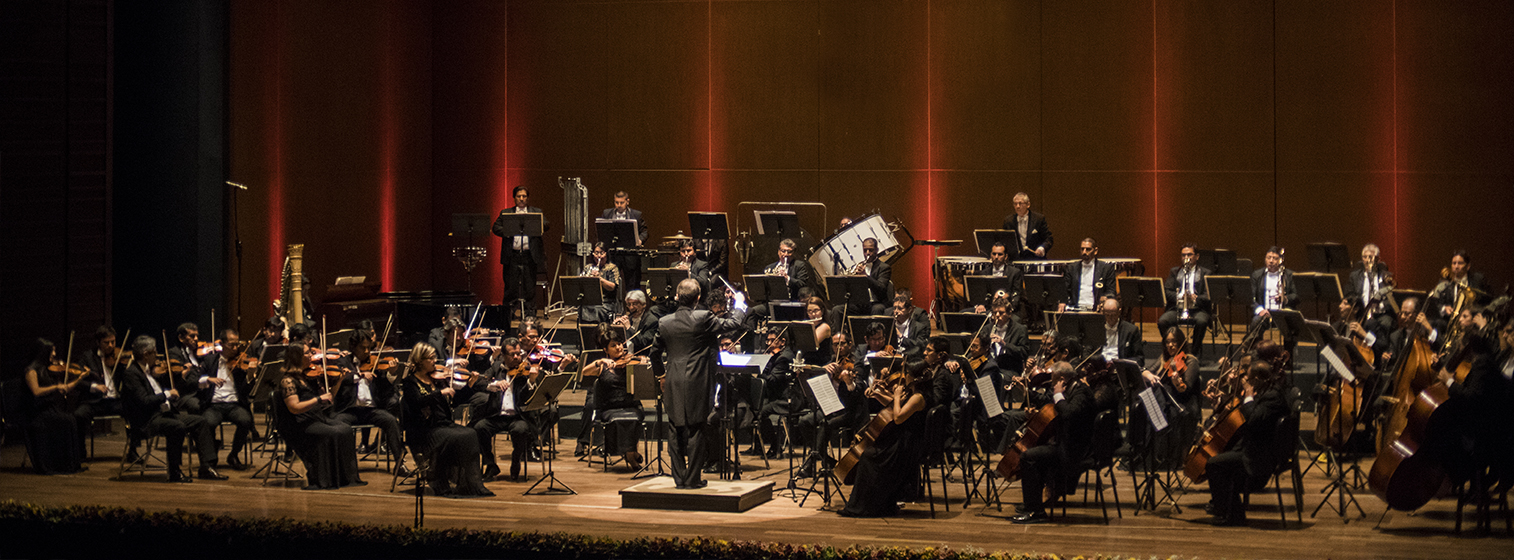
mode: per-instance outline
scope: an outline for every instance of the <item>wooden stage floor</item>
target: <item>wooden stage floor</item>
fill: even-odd
[[[704,536],[722,539],[867,546],[946,547],[960,550],[1037,552],[1070,555],[1106,554],[1133,557],[1231,558],[1499,558],[1514,554],[1514,541],[1504,533],[1499,519],[1492,537],[1459,537],[1453,533],[1454,500],[1438,499],[1416,514],[1390,513],[1378,529],[1373,527],[1385,506],[1367,491],[1357,495],[1365,514],[1345,522],[1327,508],[1316,518],[1309,517],[1328,481],[1317,468],[1306,474],[1304,524],[1297,524],[1291,497],[1285,492],[1289,522],[1285,530],[1279,522],[1275,497],[1270,490],[1254,495],[1248,528],[1213,528],[1201,508],[1209,496],[1202,486],[1179,497],[1182,513],[1169,509],[1132,515],[1133,485],[1130,474],[1121,472],[1119,492],[1125,515],[1105,525],[1097,507],[1070,506],[1067,517],[1047,525],[1019,526],[1007,521],[1012,502],[1002,512],[976,501],[963,511],[961,480],[949,487],[951,512],[937,495],[937,518],[931,519],[926,503],[908,504],[900,518],[851,520],[821,509],[816,497],[802,507],[784,495],[741,514],[620,509],[618,491],[636,483],[624,469],[601,472],[600,467],[570,459],[556,463],[557,477],[579,493],[567,496],[522,496],[530,483],[490,482],[495,497],[457,500],[426,497],[426,527],[581,533],[615,538]],[[162,483],[163,474],[113,480],[123,441],[118,423],[116,433],[97,437],[97,456],[86,473],[45,478],[20,468],[22,447],[8,443],[0,454],[0,497],[45,505],[104,505],[249,517],[287,517],[295,519],[408,526],[413,522],[414,497],[407,492],[389,493],[391,477],[365,465],[366,487],[314,492],[249,479],[251,471],[224,471],[232,480],[181,485]],[[787,481],[787,460],[764,470],[748,464],[745,478],[771,479],[781,489]],[[1004,496],[1017,501],[1020,492],[1016,484]],[[565,440],[558,448],[570,452],[573,442]]]

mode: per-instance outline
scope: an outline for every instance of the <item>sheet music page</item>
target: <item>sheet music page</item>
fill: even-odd
[[[988,418],[994,418],[1003,413],[1003,409],[997,397],[997,393],[990,377],[986,375],[976,378],[975,382],[981,402],[983,403]]]
[[[1354,383],[1356,379],[1355,375],[1329,346],[1321,346],[1319,352],[1334,369],[1349,383]]]
[[[1141,401],[1151,423],[1155,431],[1159,432],[1168,426],[1167,420],[1161,410],[1153,388],[1149,387],[1137,394]]]
[[[821,409],[823,415],[828,416],[843,409],[843,405],[828,375],[817,375],[806,380],[816,398],[817,402]]]

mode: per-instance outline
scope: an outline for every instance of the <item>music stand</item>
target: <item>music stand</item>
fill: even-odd
[[[722,442],[723,459],[720,471],[720,478],[730,480],[740,480],[742,474],[736,418],[738,403],[733,395],[737,383],[745,384],[750,387],[765,365],[767,355],[730,354],[721,352],[720,357],[718,405],[716,410],[720,415],[721,432],[727,436]],[[746,398],[750,399],[755,390],[743,389]],[[751,401],[744,400],[748,405],[750,410]],[[764,359],[753,359],[759,356]],[[753,442],[754,448],[756,444],[755,438]],[[758,411],[751,411],[755,415]]]
[[[770,237],[796,239],[803,236],[798,217],[794,211],[766,211],[754,210],[757,220],[757,235]]]
[[[1297,341],[1299,334],[1305,331],[1305,320],[1301,312],[1290,309],[1276,309],[1268,311],[1275,327],[1277,327],[1285,340],[1293,340]]]
[[[790,302],[785,301],[770,303],[771,319],[780,322],[808,322],[808,316],[805,310],[806,304],[799,302]]]
[[[992,276],[970,275],[964,277],[966,297],[969,305],[981,304],[989,307],[997,293],[1001,291],[1005,293],[1006,297],[1017,293],[1009,277]]]
[[[521,409],[526,412],[533,412],[556,406],[558,395],[563,391],[574,376],[574,373],[558,373],[544,376],[532,396]],[[526,490],[522,495],[531,495],[536,488],[544,482],[549,484],[537,494],[565,494],[574,495],[578,493],[556,478],[553,466],[555,453],[544,453],[546,457],[546,472],[543,477]]]
[[[1335,269],[1343,269],[1348,270],[1354,265],[1344,244],[1331,242],[1306,243],[1306,251],[1309,264],[1312,269],[1319,272],[1330,273]]]
[[[892,317],[884,315],[852,315],[847,317],[847,326],[849,326],[854,342],[859,346],[865,345],[865,339],[867,331],[870,325],[876,323],[883,324],[886,336],[891,327]]]
[[[1104,347],[1104,319],[1102,313],[1094,312],[1060,312],[1055,322],[1058,341],[1063,340],[1067,337],[1078,338],[1086,354],[1092,348],[1096,349]],[[1098,342],[1096,346],[1091,343]]]
[[[769,321],[769,330],[776,326],[780,329],[786,329],[790,347],[805,353],[818,351],[819,347],[815,338],[815,325],[807,321]]]
[[[1025,296],[1028,303],[1043,309],[1054,309],[1060,304],[1066,302],[1068,286],[1065,277],[1061,275],[1024,275],[1025,287]]]
[[[973,334],[978,332],[989,319],[987,314],[968,312],[940,312],[943,323],[943,330],[950,334],[962,333]]]
[[[1018,237],[1018,232],[1013,230],[991,229],[977,229],[973,231],[978,253],[985,258],[990,255],[992,246],[996,243],[1001,243],[1005,246],[1007,255],[1018,255],[1021,248],[1013,246]]]
[[[1326,359],[1331,365],[1329,369],[1319,368],[1322,373],[1320,383],[1329,386],[1330,371],[1335,371],[1342,379],[1343,384],[1369,379],[1374,373],[1355,346],[1336,334],[1335,329],[1328,324],[1318,321],[1305,321],[1303,327],[1308,338],[1315,342],[1319,351],[1316,360]],[[1312,518],[1327,504],[1341,517],[1346,517],[1349,505],[1355,505],[1363,518],[1367,517],[1354,495],[1353,488],[1360,488],[1366,477],[1359,467],[1359,456],[1352,456],[1350,466],[1343,464],[1336,455],[1343,450],[1330,445],[1324,445],[1321,453],[1329,463],[1337,465],[1332,482],[1320,491],[1324,494],[1321,502],[1311,514]],[[1343,427],[1335,424],[1337,415],[1332,414],[1325,417],[1326,430],[1332,433]],[[1344,352],[1358,370],[1353,371],[1337,356]],[[1331,494],[1337,496],[1338,504],[1330,504]],[[1356,422],[1348,428],[1351,435],[1356,432]],[[1360,422],[1359,407],[1352,416]],[[1317,410],[1324,414],[1324,401]],[[1329,394],[1324,392],[1320,399],[1329,399]],[[1347,443],[1342,441],[1340,445],[1343,449]]]
[[[820,442],[821,447],[813,450],[797,470],[791,470],[789,485],[796,494],[803,489],[805,496],[799,503],[799,507],[804,507],[809,495],[813,493],[821,493],[824,504],[821,509],[829,508],[833,493],[839,494],[843,483],[836,476],[833,468],[822,468],[819,458],[827,455],[830,447],[830,438],[825,438]],[[825,405],[841,405],[840,399],[831,383],[829,373],[816,365],[803,380],[798,382],[808,401],[809,409],[804,414],[817,416],[815,429],[823,431],[829,415],[825,410]],[[797,488],[797,482],[806,466],[814,470],[814,475],[808,488]],[[843,412],[844,408],[831,411],[832,414]],[[817,392],[817,384],[825,394]],[[816,490],[816,486],[823,484],[822,490]]]
[[[1313,303],[1313,318],[1320,319],[1327,317],[1334,311],[1334,307],[1344,298],[1338,275],[1334,273],[1295,273],[1293,276],[1295,285],[1300,297],[1300,309],[1304,308],[1306,303]]]
[[[723,240],[730,238],[727,214],[723,212],[688,212],[690,234],[693,239],[706,239]]]
[[[1212,275],[1236,275],[1240,273],[1237,267],[1237,261],[1235,252],[1227,249],[1199,249],[1197,265],[1210,270]]]
[[[600,283],[600,278],[596,276],[566,276],[559,278],[563,293],[563,301],[566,306],[582,309],[588,307],[604,305],[603,293]]]
[[[653,421],[653,437],[657,442],[657,452],[652,460],[647,463],[632,476],[632,480],[658,476],[669,476],[667,471],[671,468],[664,457],[665,427],[663,396],[660,383],[650,364],[633,363],[627,366],[627,386],[633,397],[639,401],[654,400],[655,417]],[[655,466],[655,472],[651,472]]]
[[[744,275],[744,281],[745,287],[749,296],[753,302],[765,302],[787,300],[789,295],[787,285],[787,281],[784,277],[773,275]]]
[[[656,301],[674,298],[677,284],[691,276],[688,270],[671,268],[650,268],[645,271],[648,284],[646,295]]]
[[[1389,301],[1395,315],[1400,312],[1401,303],[1410,297],[1417,298],[1419,303],[1419,309],[1424,310],[1427,296],[1427,292],[1419,290],[1403,289],[1393,289]]]
[[[596,218],[595,223],[597,239],[605,244],[608,249],[631,249],[636,247],[639,239],[638,224],[634,219],[616,219]]]
[[[1233,329],[1229,326],[1236,322],[1236,306],[1240,306],[1244,313],[1241,324],[1249,324],[1251,319],[1250,312],[1254,303],[1252,280],[1250,276],[1208,275],[1205,279],[1206,288],[1218,316],[1221,309],[1225,309],[1225,315],[1216,318],[1216,322],[1225,328],[1227,333],[1227,354],[1233,342]]]
[[[870,277],[860,275],[841,275],[825,277],[824,282],[832,304],[844,304],[849,309],[864,309],[871,310]]]
[[[1139,311],[1137,324],[1144,330],[1144,310],[1150,308],[1157,308],[1159,315],[1167,308],[1165,285],[1164,279],[1153,277],[1123,277],[1117,279],[1117,288],[1122,307]]]

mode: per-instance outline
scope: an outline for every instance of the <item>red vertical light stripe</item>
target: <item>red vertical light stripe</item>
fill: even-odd
[[[1153,270],[1161,270],[1160,261],[1161,250],[1160,239],[1160,230],[1163,223],[1160,219],[1159,212],[1160,206],[1159,178],[1158,129],[1158,116],[1157,39],[1157,7],[1156,0],[1152,1],[1152,146],[1153,152],[1152,173],[1153,214],[1152,219],[1153,229]]]
[[[1393,218],[1394,229],[1393,234],[1393,246],[1390,250],[1392,258],[1397,259],[1401,253],[1399,249],[1402,245],[1401,232],[1399,220],[1399,179],[1400,169],[1399,165],[1398,132],[1399,125],[1397,112],[1398,106],[1397,86],[1398,82],[1397,74],[1396,11],[1396,0],[1390,3],[1390,18],[1392,50],[1392,118],[1393,128],[1392,139],[1393,147],[1392,162]]]
[[[713,16],[713,0],[707,2],[707,58],[706,125],[706,179],[704,191],[703,211],[711,211],[716,207],[715,185],[714,130],[714,97]]]
[[[268,302],[281,298],[280,288],[285,254],[284,206],[285,176],[285,150],[283,96],[285,85],[284,67],[285,59],[284,40],[274,40],[274,62],[265,78],[265,83],[273,84],[271,102],[265,106],[271,107],[271,114],[265,114],[265,123],[271,123],[271,134],[266,146],[268,159],[271,163],[269,186],[268,245]],[[275,2],[273,6],[275,28],[272,35],[279,38],[283,29],[282,12],[282,2]]]
[[[508,18],[509,4],[505,2],[499,25],[502,31],[497,34],[498,48],[495,54],[503,71],[494,74],[492,85],[495,99],[493,105],[500,113],[491,121],[495,123],[493,137],[491,192],[491,212],[497,212],[513,205],[513,183],[511,179],[509,130],[511,122],[509,116],[509,88],[510,70],[508,62]],[[485,301],[497,302],[502,301],[504,288],[502,273],[502,266],[499,262],[500,240],[489,235],[484,238],[483,246],[496,245],[490,249],[491,258],[486,258],[473,277],[475,292]]]
[[[382,10],[382,24],[384,28],[382,35],[384,54],[379,85],[381,92],[381,121],[380,125],[381,143],[381,163],[379,193],[379,210],[380,278],[383,291],[394,290],[395,237],[395,165],[397,157],[396,123],[397,113],[394,87],[396,58],[393,33],[394,19],[391,12],[395,8],[391,5],[388,9]]]

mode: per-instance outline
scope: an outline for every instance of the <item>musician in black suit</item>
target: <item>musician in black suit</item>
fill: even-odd
[[[351,353],[343,358],[343,365],[347,372],[333,399],[333,419],[342,424],[376,426],[382,431],[390,451],[396,456],[400,455],[402,442],[401,430],[397,416],[400,404],[395,382],[388,376],[399,374],[396,370],[385,374],[374,372],[377,367],[376,357],[372,352],[376,343],[373,331],[360,327],[349,335],[348,348]],[[398,477],[407,473],[402,464],[396,464],[395,472]],[[368,435],[365,427],[362,439],[366,446]]]
[[[474,407],[472,427],[476,434],[485,465],[483,480],[491,480],[501,473],[493,447],[494,434],[508,432],[512,443],[510,479],[515,481],[520,477],[522,465],[529,457],[533,438],[536,430],[524,407],[534,393],[541,374],[540,367],[527,364],[522,374],[510,375],[519,371],[524,359],[520,341],[512,336],[501,342],[493,364],[486,374],[489,380],[485,387],[488,397],[484,403]]]
[[[1014,248],[1018,260],[1044,259],[1053,246],[1053,235],[1043,214],[1030,211],[1030,199],[1027,193],[1019,192],[1013,196],[1014,213],[1005,217],[1001,228],[1015,233]]]
[[[1380,249],[1374,244],[1367,244],[1362,248],[1360,265],[1351,271],[1343,288],[1344,296],[1360,308],[1370,306],[1364,316],[1365,326],[1370,330],[1380,330],[1391,328],[1393,317],[1392,313],[1388,312],[1386,297],[1373,302],[1374,297],[1384,290],[1391,290],[1393,276],[1384,263],[1378,260]]]
[[[1068,493],[1066,484],[1069,473],[1091,450],[1094,420],[1098,412],[1093,389],[1083,383],[1077,382],[1077,374],[1070,363],[1058,362],[1052,365],[1052,374],[1055,381],[1052,389],[1056,421],[1049,441],[1026,451],[1020,459],[1021,483],[1023,492],[1021,513],[1011,519],[1018,524],[1045,523],[1051,521],[1044,508],[1044,492],[1050,485],[1053,496]]]
[[[1486,305],[1491,299],[1487,282],[1482,273],[1470,270],[1470,260],[1466,251],[1459,249],[1453,252],[1450,266],[1442,270],[1442,280],[1429,295],[1427,310],[1433,317],[1441,320],[1450,321],[1458,295],[1468,289],[1474,290],[1468,304]]]
[[[166,357],[185,365],[185,370],[182,376],[174,376],[175,387],[180,394],[179,406],[192,413],[200,413],[202,403],[200,397],[198,380],[201,374],[202,364],[209,357],[199,355],[198,326],[191,322],[186,322],[176,327],[176,341],[168,348]]]
[[[1185,243],[1181,249],[1182,264],[1171,269],[1165,289],[1167,301],[1167,309],[1157,320],[1159,332],[1165,333],[1174,327],[1186,321],[1183,317],[1185,309],[1188,316],[1186,320],[1194,325],[1191,348],[1192,354],[1197,357],[1202,355],[1204,337],[1212,320],[1211,309],[1212,303],[1207,290],[1206,277],[1213,272],[1197,265],[1198,256],[1196,243]]]
[[[1131,360],[1139,364],[1144,363],[1144,346],[1139,327],[1128,321],[1122,319],[1120,301],[1117,296],[1107,296],[1102,299],[1100,311],[1104,318],[1104,334],[1100,351],[1106,361],[1120,359]]]
[[[855,362],[850,365],[843,363],[842,358],[852,356],[854,351],[851,336],[841,331],[830,337],[836,358],[824,366],[825,372],[843,407],[828,416],[818,407],[799,419],[800,433],[814,434],[811,446],[811,454],[801,468],[800,477],[814,476],[816,469],[832,469],[836,463],[830,454],[824,452],[839,433],[854,433],[868,422],[868,406],[865,391],[867,387]]]
[[[851,273],[865,276],[868,280],[869,304],[866,309],[851,308],[847,311],[852,314],[884,315],[887,311],[890,303],[890,293],[892,289],[892,270],[890,265],[877,259],[878,243],[875,238],[867,238],[862,241],[862,248],[865,259]],[[840,295],[832,294],[833,298]]]
[[[723,278],[728,275],[728,239],[695,239],[693,242],[697,258],[708,263],[708,268],[712,276],[719,276]]]
[[[795,257],[796,243],[791,239],[784,239],[779,243],[778,260],[764,267],[764,274],[770,276],[778,276],[786,279],[787,294],[769,294],[771,301],[798,301],[813,294],[814,272],[804,260]],[[768,302],[752,307],[750,314],[745,317],[750,325],[754,325],[771,316],[771,308]]]
[[[1276,374],[1271,365],[1262,361],[1252,363],[1242,382],[1243,402],[1239,408],[1245,420],[1233,438],[1230,449],[1209,459],[1205,470],[1210,483],[1211,500],[1205,510],[1215,516],[1217,525],[1233,526],[1246,524],[1242,494],[1261,488],[1278,466],[1280,446],[1294,445],[1292,441],[1277,441],[1277,423],[1289,413],[1289,408],[1280,388]]]
[[[925,344],[931,333],[929,314],[911,304],[912,292],[907,289],[901,289],[896,291],[892,309],[894,336],[893,343],[897,351],[913,359],[923,357]]]
[[[700,295],[698,281],[686,279],[677,286],[676,298],[679,306],[674,313],[659,319],[659,344],[666,354],[665,401],[669,418],[674,430],[669,452],[676,488],[700,488],[707,484],[700,477],[709,451],[715,447],[709,436],[716,432],[712,416],[718,351],[718,336],[723,332],[739,329],[746,309],[745,295],[737,293],[730,318],[717,318],[706,310],[696,310]]]
[[[689,271],[689,276],[699,282],[703,293],[709,294],[712,280],[710,264],[699,257],[695,248],[694,241],[690,240],[684,240],[679,243],[679,252],[678,259],[669,264],[669,268]]]
[[[1023,371],[1029,350],[1029,342],[1027,329],[1011,311],[1010,299],[996,298],[992,305],[988,324],[982,333],[989,339],[989,345],[986,350],[996,364],[998,370],[1017,375]]]
[[[254,432],[249,383],[246,372],[237,364],[246,345],[240,342],[238,333],[233,329],[225,329],[222,334],[222,350],[203,358],[198,380],[201,415],[212,430],[224,421],[235,425],[235,432],[226,463],[229,468],[241,471],[247,467],[240,459],[241,452]],[[213,459],[209,466],[218,466]]]
[[[125,368],[126,356],[118,346],[116,331],[108,325],[100,325],[94,334],[95,348],[83,350],[73,361],[89,371],[82,383],[86,388],[82,390],[83,397],[72,411],[76,424],[78,450],[81,457],[85,456],[86,439],[96,417],[122,415],[122,404],[119,391],[121,375]],[[131,443],[134,450],[136,441]]]
[[[504,270],[504,304],[514,309],[524,309],[524,318],[535,316],[536,275],[546,262],[542,236],[506,236],[504,215],[511,213],[531,213],[542,214],[542,209],[528,206],[528,190],[523,184],[515,187],[513,191],[515,206],[502,210],[492,226],[493,234],[502,238],[500,257]],[[549,225],[543,214],[542,223],[543,232],[548,231]]]
[[[613,207],[603,210],[601,219],[635,220],[637,231],[636,248],[642,248],[648,238],[648,231],[642,212],[629,207],[629,194],[625,191],[619,191],[614,196]],[[640,289],[641,256],[637,254],[623,254],[617,253],[610,258],[620,270],[623,283],[624,290]]]
[[[1019,301],[1023,291],[1024,279],[1024,273],[1020,268],[1013,265],[1009,260],[1009,252],[1004,242],[995,242],[990,250],[988,268],[984,271],[987,276],[1010,278],[1010,291],[1006,296],[1012,304]],[[979,312],[983,311],[983,305],[979,305]]]
[[[1098,247],[1095,240],[1091,238],[1085,238],[1080,244],[1080,252],[1081,260],[1070,264],[1063,270],[1068,289],[1067,301],[1059,305],[1058,311],[1065,311],[1070,308],[1080,311],[1092,311],[1096,309],[1100,298],[1116,294],[1116,270],[1114,265],[1097,259]]]
[[[1273,246],[1267,252],[1265,258],[1265,266],[1254,271],[1251,275],[1254,300],[1252,326],[1260,322],[1271,320],[1271,311],[1281,309],[1296,309],[1300,299],[1293,278],[1293,272],[1283,266],[1284,251],[1281,247]],[[1285,347],[1289,356],[1293,356],[1296,343],[1296,334],[1278,324],[1282,333]]]
[[[1007,418],[1003,413],[989,419],[984,403],[986,399],[995,399],[1001,408],[1005,406],[1004,379],[1002,372],[990,352],[994,345],[990,334],[985,331],[976,334],[969,343],[965,353],[966,359],[960,361],[968,366],[960,375],[966,391],[959,391],[951,409],[958,440],[967,443],[969,434],[976,434],[977,440],[986,452],[999,452],[998,446],[1002,440]],[[975,381],[983,377],[989,378],[993,392],[984,397]]]
[[[800,404],[792,403],[792,396],[803,393],[795,385],[795,375],[792,367],[797,353],[787,345],[786,333],[773,330],[766,333],[767,353],[771,356],[758,375],[763,383],[763,404],[758,415],[758,428],[763,440],[769,447],[765,453],[768,458],[780,458],[785,442],[781,421]],[[754,445],[755,450],[762,451]]]
[[[1448,413],[1432,435],[1428,435],[1454,484],[1468,480],[1477,469],[1489,468],[1489,476],[1503,481],[1514,474],[1514,400],[1514,332],[1514,323],[1500,313],[1481,314],[1476,320],[1490,322],[1484,327],[1473,326],[1467,333],[1466,344],[1470,345],[1471,368],[1465,378],[1458,383],[1452,372],[1444,368],[1440,370],[1440,380],[1447,384],[1450,398],[1442,407]]]
[[[1379,366],[1383,370],[1388,371],[1392,366],[1392,361],[1395,355],[1408,350],[1409,336],[1412,331],[1424,339],[1434,350],[1439,351],[1444,343],[1443,335],[1447,327],[1443,321],[1429,319],[1428,315],[1419,313],[1419,298],[1411,297],[1400,303],[1400,310],[1396,318],[1395,328],[1389,333]]]
[[[210,427],[200,415],[186,411],[175,404],[182,398],[171,379],[172,373],[157,375],[151,373],[159,359],[155,339],[146,335],[140,335],[132,342],[133,362],[123,373],[121,381],[124,415],[129,425],[144,437],[156,435],[163,436],[168,467],[168,482],[193,482],[181,469],[184,439],[187,434],[192,434],[196,441],[202,463],[201,474],[212,479],[224,479],[212,467],[205,467],[207,460],[214,461],[215,455]]]

